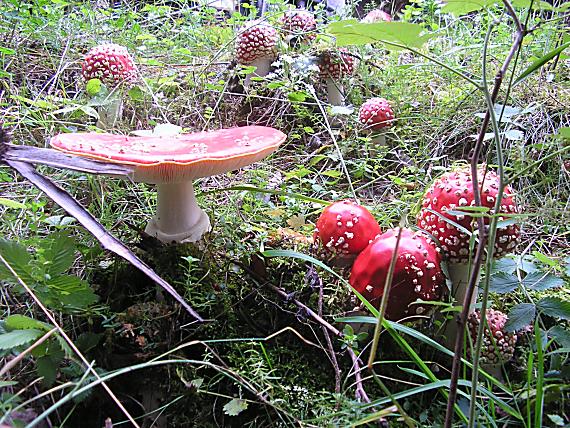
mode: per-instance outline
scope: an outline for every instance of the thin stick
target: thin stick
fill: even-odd
[[[50,337],[58,329],[53,328],[45,334],[30,346],[26,349],[20,353],[14,358],[4,365],[0,371],[0,378],[9,371],[30,352]]]

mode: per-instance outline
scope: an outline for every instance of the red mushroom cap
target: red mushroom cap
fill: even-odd
[[[311,12],[304,10],[292,10],[285,12],[281,19],[281,23],[283,30],[287,32],[291,36],[301,36],[304,41],[309,41],[315,38],[316,36],[315,32],[317,28],[317,23],[314,16]]]
[[[240,30],[236,40],[236,58],[239,64],[247,64],[252,62],[259,58],[269,57],[274,58],[277,53],[276,47],[278,39],[278,35],[276,29],[271,26],[266,24],[259,20],[255,20],[246,24]]]
[[[372,240],[381,234],[381,229],[377,222],[369,211],[362,206],[348,200],[336,202],[325,208],[316,223],[318,237],[328,251],[343,255],[357,254],[366,248]]]
[[[120,45],[110,43],[107,43],[96,46],[89,50],[84,59],[82,67],[82,76],[87,81],[91,79],[98,78],[103,82],[114,86],[123,81],[128,82],[136,79],[136,70],[133,59],[126,48]]]
[[[508,361],[513,357],[516,343],[518,337],[516,333],[507,333],[504,328],[508,318],[505,314],[497,310],[487,309],[486,316],[487,324],[489,328],[484,330],[484,334],[482,340],[481,356],[480,360],[482,364],[497,364]],[[474,344],[481,320],[480,310],[476,310],[469,315],[468,322],[468,330]]]
[[[438,178],[426,192],[418,218],[418,225],[439,240],[442,250],[452,263],[468,262],[469,256],[469,236],[457,228],[429,210],[439,213],[443,217],[458,224],[467,230],[473,232],[476,228],[476,219],[467,214],[454,215],[447,212],[458,208],[474,206],[473,187],[471,174],[469,169],[461,169],[456,171],[451,171]],[[495,172],[480,168],[478,175],[480,185],[484,176],[485,178],[482,186],[481,201],[483,206],[489,208],[492,215],[498,191],[499,177]],[[495,256],[500,257],[513,250],[519,237],[519,227],[515,224],[498,229],[495,244]],[[500,213],[508,214],[517,214],[519,210],[516,204],[512,188],[508,186],[504,190]],[[485,218],[485,224],[489,224],[489,218]],[[505,220],[501,216],[498,220]]]
[[[243,127],[169,136],[129,136],[93,133],[81,133],[59,134],[52,138],[50,144],[55,148],[73,154],[125,165],[136,166],[134,180],[150,183],[179,182],[223,173],[240,168],[262,159],[275,150],[285,140],[286,135],[274,128],[256,126]]]
[[[380,9],[373,9],[360,21],[363,23],[371,23],[386,22],[390,22],[393,20],[392,19],[391,15],[387,13]]]
[[[358,64],[358,60],[349,53],[348,49],[344,48],[340,48],[337,50],[328,50],[321,54],[319,64],[320,74],[322,78],[331,78],[337,80],[349,76],[353,74]]]
[[[413,314],[423,313],[426,309],[416,304],[410,308],[410,304],[418,299],[427,300],[435,300],[439,299],[444,288],[444,278],[440,265],[441,257],[434,243],[424,232],[402,229],[390,294],[386,309],[386,318],[394,320],[398,320]],[[397,241],[398,229],[391,229],[380,236],[358,255],[353,265],[349,281],[352,286],[373,304],[379,305],[384,292],[384,288],[393,252]]]
[[[359,121],[370,129],[377,130],[391,126],[395,116],[390,104],[385,98],[371,98],[362,105],[359,110]]]

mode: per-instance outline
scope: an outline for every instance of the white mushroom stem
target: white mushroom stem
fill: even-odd
[[[254,72],[247,75],[244,82],[244,86],[247,87],[251,84],[251,77],[256,76],[261,77],[265,77],[269,72],[274,58],[267,56],[265,57],[260,57],[248,64],[248,66],[255,66],[256,68]]]
[[[448,263],[448,272],[452,285],[451,294],[454,304],[457,305],[462,306],[464,301],[469,281],[470,272],[472,265],[465,263]],[[455,345],[455,340],[457,335],[458,327],[455,317],[459,313],[455,313],[453,319],[449,320],[445,329],[445,344],[449,349],[453,349]],[[479,278],[477,278],[474,291],[470,303],[469,314],[475,310],[475,305],[478,293],[478,286]]]
[[[344,97],[342,93],[343,89],[342,85],[333,79],[331,78],[326,78],[327,94],[327,99],[328,103],[334,106],[344,106]]]
[[[99,107],[98,111],[99,119],[97,123],[97,127],[104,129],[108,129],[114,127],[117,121],[121,119],[123,108],[123,103],[122,98],[119,94],[111,95],[108,103]]]
[[[184,181],[186,182],[168,183],[157,184],[158,189],[157,212],[146,227],[145,232],[165,243],[178,242],[195,242],[201,239],[204,233],[210,230],[210,222],[208,216],[197,204],[192,181]]]

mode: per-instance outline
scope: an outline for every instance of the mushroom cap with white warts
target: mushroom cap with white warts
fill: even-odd
[[[327,50],[320,55],[319,68],[321,78],[329,78],[337,80],[353,75],[358,65],[358,59],[353,56],[346,48],[337,48],[339,49]]]
[[[469,248],[470,236],[446,220],[456,223],[468,231],[472,232],[476,230],[477,219],[467,213],[459,213],[458,209],[475,206],[473,190],[473,183],[470,169],[464,168],[454,171],[449,171],[436,180],[425,193],[421,209],[418,215],[418,226],[432,235],[439,240],[442,250],[450,262],[455,263],[468,262],[470,253]],[[493,210],[499,190],[499,177],[494,171],[486,170],[482,167],[478,171],[479,184],[481,188],[481,205],[489,209],[489,214],[494,214]],[[520,233],[519,227],[515,224],[510,224],[503,227],[498,228],[495,243],[495,257],[501,257],[515,249]],[[519,213],[512,188],[508,185],[504,191],[499,214],[513,215]],[[489,217],[484,217],[485,224],[489,225]],[[499,220],[505,220],[510,217],[499,217]]]
[[[371,23],[386,22],[390,22],[393,20],[392,19],[391,15],[387,13],[380,9],[374,9],[367,13],[367,15],[360,21],[363,23]]]
[[[295,10],[290,10],[285,12],[280,21],[283,31],[287,32],[286,36],[290,38],[295,37],[300,37],[303,41],[308,42],[316,38],[317,23],[313,14],[306,10],[299,9]]]
[[[491,309],[487,309],[486,314],[486,320],[489,328],[484,330],[482,341],[481,355],[480,360],[482,364],[497,364],[508,361],[513,357],[516,343],[518,337],[516,333],[512,333],[506,332],[504,328],[508,318],[505,314],[497,310]],[[469,314],[468,323],[468,328],[473,344],[477,335],[478,329],[481,322],[481,315],[479,309]]]
[[[260,20],[255,20],[247,23],[240,29],[236,41],[236,60],[241,64],[248,64],[260,58],[276,58],[277,54],[277,50],[278,34],[276,29]]]
[[[398,320],[408,316],[425,313],[426,307],[419,305],[410,305],[418,299],[429,301],[438,300],[444,289],[444,277],[440,266],[441,257],[434,243],[425,232],[402,229],[390,293],[386,309],[386,318],[393,320]],[[377,238],[363,251],[357,257],[352,267],[349,283],[361,294],[374,305],[379,305],[382,297],[392,257],[397,241],[398,229],[391,229]]]
[[[389,101],[383,98],[372,98],[363,103],[359,110],[359,121],[369,129],[378,130],[391,126],[395,118],[395,116]]]
[[[114,86],[122,82],[131,82],[136,79],[136,68],[133,60],[126,47],[112,43],[105,43],[94,47],[88,51],[84,58],[82,66],[82,75],[85,81],[96,78],[107,84]]]
[[[60,134],[53,137],[50,142],[53,147],[68,153],[120,164],[136,166],[133,180],[148,183],[159,183],[180,182],[220,174],[241,168],[264,158],[274,151],[285,140],[286,135],[273,128],[258,126],[243,127],[168,136],[129,136],[110,134],[88,133],[78,133]]]

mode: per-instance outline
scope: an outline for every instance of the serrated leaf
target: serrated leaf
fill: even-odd
[[[463,15],[472,12],[481,10],[485,8],[494,4],[496,2],[493,0],[447,0],[441,10],[446,13],[450,13],[456,16]]]
[[[518,76],[513,85],[516,85],[525,79],[530,75],[539,69],[545,64],[557,56],[567,48],[570,46],[570,42],[567,42],[554,49],[535,61],[526,69]]]
[[[505,330],[508,332],[514,332],[519,330],[531,324],[536,316],[536,305],[529,303],[522,303],[517,305],[512,308],[508,315],[508,319],[505,325]]]
[[[393,48],[392,42],[405,47],[419,48],[423,46],[428,40],[435,36],[430,34],[424,34],[425,30],[422,25],[404,22],[382,22],[370,24],[360,22],[354,19],[350,19],[331,23],[327,26],[327,31],[335,36],[337,46],[360,45],[365,45],[371,43],[384,42]]]
[[[0,350],[10,350],[14,348],[28,344],[28,343],[36,340],[44,333],[40,330],[36,329],[26,329],[22,330],[14,330],[10,332],[6,333],[0,334]]]
[[[0,197],[0,205],[4,206],[8,208],[17,209],[26,209],[27,207],[26,205],[20,202],[10,199]]]
[[[248,406],[248,404],[245,400],[236,398],[234,398],[223,407],[224,413],[230,416],[235,416],[239,415],[242,411],[246,410]]]
[[[10,241],[0,238],[0,254],[21,279],[28,284],[31,284],[35,282],[31,272],[32,267],[31,262],[32,258],[25,247],[14,241]],[[17,283],[16,279],[6,265],[0,260],[0,279],[6,280],[12,283]]]
[[[519,281],[517,276],[506,272],[499,272],[490,276],[490,286],[489,291],[494,293],[501,294],[508,293],[514,291],[519,285]]]
[[[540,311],[545,314],[552,317],[556,318],[560,318],[566,320],[570,319],[570,301],[564,301],[558,298],[552,297],[545,297],[537,302],[537,306]]]
[[[20,314],[16,314],[8,316],[4,320],[4,325],[7,330],[17,330],[34,329],[48,331],[53,328],[48,324]]]
[[[58,302],[63,307],[77,308],[80,309],[85,308],[97,302],[98,301],[98,297],[91,289],[86,281],[84,281],[77,277],[69,275],[60,275],[45,282],[49,289],[49,293],[53,296],[51,300],[53,303]]]
[[[542,291],[553,288],[558,288],[563,286],[564,282],[561,278],[559,278],[552,274],[546,273],[540,271],[536,271],[528,274],[523,280],[523,284],[528,288],[537,291]]]
[[[43,242],[41,246],[43,250],[42,255],[43,263],[46,268],[45,273],[51,276],[55,276],[65,272],[71,268],[75,259],[75,255],[76,249],[74,240],[63,233],[55,233],[50,235],[47,240]]]
[[[50,355],[47,355],[36,359],[36,369],[39,375],[43,377],[43,385],[47,387],[51,386],[55,381],[57,376],[57,372],[58,364]]]
[[[517,269],[517,262],[509,257],[504,257],[493,261],[492,272],[494,274],[501,272],[509,274],[515,273]],[[493,277],[491,277],[492,282]]]
[[[570,332],[561,326],[556,325],[548,330],[548,336],[553,338],[558,344],[564,348],[570,348]]]

